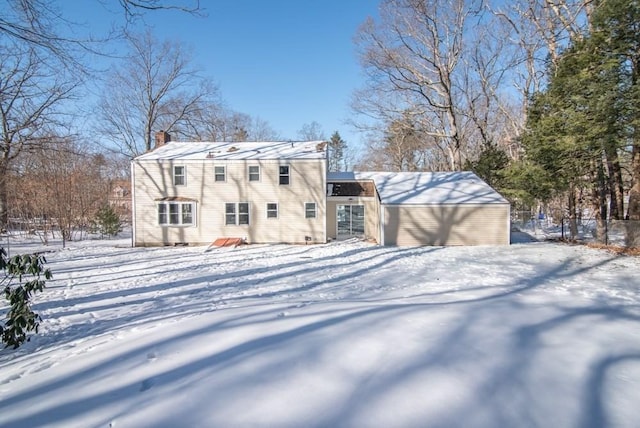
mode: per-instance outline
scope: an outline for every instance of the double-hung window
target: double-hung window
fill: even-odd
[[[173,184],[177,186],[186,185],[186,167],[184,166],[174,166],[173,169]]]
[[[308,202],[306,203],[305,204],[305,218],[309,219],[310,218],[316,218],[317,214],[316,202]]]
[[[214,172],[215,182],[225,182],[226,180],[226,170],[225,166],[214,166]]]
[[[266,210],[267,214],[267,218],[278,218],[278,204],[276,203],[267,203]]]
[[[248,167],[249,182],[250,181],[260,181],[260,166],[254,165],[252,165]]]
[[[249,203],[245,202],[241,203],[225,203],[225,225],[249,225],[250,223]]]
[[[290,167],[287,165],[280,165],[279,168],[279,184],[282,185],[289,185],[290,183]]]
[[[158,224],[163,225],[190,226],[195,224],[195,202],[161,202],[157,204],[158,214]]]

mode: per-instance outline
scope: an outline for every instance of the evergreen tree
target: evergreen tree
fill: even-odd
[[[622,175],[618,153],[630,142],[637,157],[638,172],[632,171],[638,179],[638,219],[640,219],[640,152],[636,142],[638,113],[637,74],[639,38],[638,33],[638,0],[609,0],[598,2],[592,17],[591,33],[579,40],[574,41],[549,71],[551,77],[547,88],[534,96],[523,139],[527,160],[541,168],[552,181],[553,192],[546,193],[545,198],[561,193],[567,194],[571,232],[576,233],[575,218],[577,189],[586,189],[590,194],[599,229],[603,232],[609,212],[613,218],[622,218]],[[628,212],[633,213],[633,188]],[[599,238],[604,238],[604,233],[598,233]],[[607,194],[611,203],[607,207]]]
[[[505,170],[509,163],[508,155],[501,149],[494,144],[488,144],[481,152],[477,160],[473,161],[465,161],[464,170],[471,170],[491,186],[500,191],[504,188],[505,183],[504,180]]]
[[[116,236],[120,229],[121,223],[119,217],[115,211],[111,206],[107,204],[98,211],[96,215],[96,222],[99,232],[104,235],[111,236]]]
[[[328,146],[328,165],[329,171],[339,171],[346,168],[345,161],[345,152],[347,148],[347,144],[341,137],[338,131],[335,131],[332,135],[329,141]]]

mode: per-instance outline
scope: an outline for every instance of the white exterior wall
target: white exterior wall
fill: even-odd
[[[209,244],[216,239],[225,237],[246,238],[248,243],[326,243],[326,160],[301,159],[291,160],[220,160],[209,159],[189,161],[134,160],[132,169],[133,175],[135,208],[134,229],[134,246],[169,245],[177,243]],[[196,201],[196,213],[195,226],[159,226],[157,216],[157,200],[166,197],[190,198]],[[250,206],[250,225],[225,225],[225,203],[234,203],[248,202]],[[174,186],[172,173],[174,165],[186,165],[186,186]],[[279,185],[279,165],[288,165],[290,169],[290,185]],[[226,166],[226,182],[214,182],[214,166]],[[305,219],[305,202],[316,202],[317,211],[315,219]],[[250,183],[248,169],[250,165],[260,167],[260,181]],[[278,218],[267,218],[266,203],[278,203]]]
[[[433,245],[438,246],[463,245],[510,245],[510,229],[509,225],[510,209],[509,204],[491,204],[483,205],[472,205],[396,206],[392,205],[383,206],[384,218],[384,245],[413,246]]]
[[[337,239],[337,205],[363,205],[365,212],[365,239],[372,240],[380,243],[380,205],[377,197],[358,197],[336,196],[330,196],[327,201],[327,235],[329,239]]]

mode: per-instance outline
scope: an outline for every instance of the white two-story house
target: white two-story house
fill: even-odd
[[[229,143],[195,142],[168,142],[166,134],[156,136],[157,144],[155,149],[134,159],[132,163],[133,199],[133,238],[135,246],[178,244],[209,244],[219,237],[236,237],[250,243],[313,243],[326,242],[326,194],[327,146],[325,142]]]
[[[327,143],[322,141],[294,142],[171,142],[167,132],[158,132],[155,149],[132,160],[133,242],[134,246],[175,245],[208,245],[218,239],[237,238],[247,243],[319,243],[355,236],[385,245],[509,245],[509,202],[471,172],[433,173],[350,172],[330,174],[327,170]]]

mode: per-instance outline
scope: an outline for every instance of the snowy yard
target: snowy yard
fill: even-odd
[[[40,333],[18,350],[0,351],[0,427],[125,427],[597,427],[640,427],[640,259],[582,247],[548,243],[522,243],[508,247],[386,248],[355,241],[314,246],[258,245],[204,252],[204,247],[128,248],[129,240],[78,242],[46,255],[54,276],[34,309],[43,316]],[[12,242],[12,254],[28,248]]]

